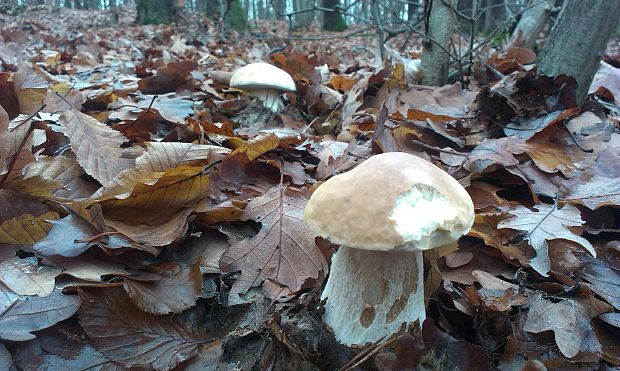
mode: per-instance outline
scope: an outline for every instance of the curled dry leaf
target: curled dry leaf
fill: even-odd
[[[185,209],[193,206],[201,200],[207,193],[209,180],[207,175],[203,173],[203,167],[181,166],[161,172],[148,172],[135,169],[126,170],[120,174],[109,184],[98,191],[91,199],[100,203],[103,209],[106,219],[118,220],[131,225],[147,224],[152,225],[159,225],[168,222],[170,218]]]
[[[25,179],[37,177],[54,182],[58,187],[53,193],[55,197],[74,199],[81,199],[86,198],[93,194],[97,189],[96,185],[92,182],[88,182],[83,178],[84,170],[76,161],[63,156],[48,157],[46,156],[39,156],[36,161],[29,164],[24,171],[23,175]]]
[[[231,138],[227,141],[234,147],[233,155],[240,153],[245,153],[250,161],[254,160],[263,154],[278,147],[280,142],[278,136],[272,133],[268,134],[263,133],[254,138],[247,141],[244,141],[238,138]]]
[[[96,349],[107,357],[127,367],[136,367],[149,368],[157,370],[168,370],[172,369],[182,362],[195,356],[200,345],[211,342],[215,339],[200,329],[191,327],[181,322],[178,317],[171,317],[164,315],[155,315],[142,312],[132,301],[122,288],[112,288],[102,290],[92,291],[80,290],[79,293],[84,303],[78,314],[80,323]]]
[[[293,292],[300,290],[305,281],[309,279],[317,279],[321,271],[324,275],[327,271],[327,263],[314,241],[314,236],[307,228],[303,222],[303,211],[307,201],[306,197],[300,191],[281,185],[274,187],[262,196],[250,201],[245,210],[243,220],[251,219],[262,223],[261,229],[255,237],[240,242],[231,247],[222,257],[220,263],[225,271],[242,271],[241,275],[236,281],[230,293],[230,299],[234,302],[239,302],[237,294],[244,293],[251,287],[260,285],[266,278],[286,286]]]
[[[35,335],[32,332],[53,326],[55,324],[70,317],[77,312],[81,302],[79,297],[72,295],[66,295],[62,294],[60,289],[56,289],[53,293],[45,297],[41,297],[33,296],[20,298],[17,302],[0,315],[0,339],[15,341],[22,341],[34,339]]]
[[[579,176],[572,179],[565,183],[560,189],[564,192],[563,199],[570,203],[581,204],[591,209],[596,209],[603,206],[615,206],[620,205],[620,167],[616,165],[620,162],[620,152],[608,148],[600,153],[594,165],[583,172]]]

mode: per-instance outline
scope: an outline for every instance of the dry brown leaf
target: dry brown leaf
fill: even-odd
[[[94,291],[79,290],[80,296],[84,302],[78,314],[80,323],[96,349],[107,357],[127,367],[138,367],[159,370],[168,370],[172,369],[182,362],[195,356],[200,346],[215,340],[199,328],[193,328],[186,325],[176,317],[148,314],[140,310],[130,299],[121,287]]]
[[[170,264],[162,267],[158,267],[156,273],[162,276],[162,280],[157,282],[144,282],[127,278],[124,284],[125,289],[134,303],[147,313],[162,314],[175,313],[179,313],[189,308],[194,305],[201,294],[202,286],[202,277],[199,264],[194,264],[188,267],[182,268],[175,264]]]
[[[24,214],[19,217],[8,220],[0,224],[0,243],[10,244],[25,245],[33,244],[45,237],[53,226],[45,221],[47,220],[54,219],[58,219],[58,214],[54,212],[49,212],[37,217],[35,217],[29,214]]]
[[[584,224],[579,211],[576,207],[569,205],[559,208],[555,205],[540,204],[533,207],[537,210],[533,211],[525,207],[520,205],[509,210],[509,213],[516,216],[510,219],[501,221],[497,226],[499,229],[508,228],[518,230],[525,233],[523,239],[528,240],[530,244],[536,251],[536,256],[530,261],[530,265],[539,273],[546,277],[550,269],[547,240],[556,239],[565,239],[577,243],[593,256],[597,255],[592,245],[589,241],[572,231],[569,227],[580,227]]]
[[[584,298],[573,298],[562,300],[557,303],[545,299],[539,294],[532,304],[528,313],[523,329],[528,332],[539,333],[545,331],[553,331],[555,336],[555,340],[562,354],[569,358],[576,356],[579,352],[582,343],[589,333],[593,331],[590,321],[595,317],[603,313],[612,311],[611,306],[591,296]]]
[[[20,111],[23,114],[29,115],[35,113],[43,104],[49,85],[49,83],[42,77],[30,66],[24,62],[20,62],[16,73],[13,78],[14,87],[19,101]]]
[[[38,265],[36,259],[28,258],[24,259],[14,256],[6,259],[0,262],[0,281],[13,291],[19,295],[36,295],[42,297],[50,295],[54,289],[55,282],[55,278],[61,273],[61,269],[48,266]]]
[[[125,242],[116,236],[102,236],[102,238],[88,242],[78,242],[76,241],[88,240],[92,237],[102,233],[104,225],[101,209],[98,205],[94,205],[87,210],[83,204],[76,204],[71,208],[72,212],[65,217],[59,220],[48,220],[52,227],[51,231],[42,239],[33,245],[33,249],[42,255],[48,256],[53,255],[60,255],[66,257],[74,257],[80,255],[90,247],[95,244],[108,247],[125,247],[130,246]]]
[[[62,156],[49,157],[45,156],[39,156],[35,162],[29,164],[24,171],[24,177],[25,179],[38,177],[52,182],[58,185],[58,189],[52,194],[56,197],[74,199],[81,199],[89,197],[98,189],[94,182],[89,182],[82,177],[84,171],[82,167],[75,161]]]
[[[600,153],[594,165],[583,172],[577,177],[571,179],[562,185],[561,189],[564,193],[562,199],[568,202],[577,204],[581,204],[591,209],[596,209],[603,206],[615,206],[620,205],[620,168],[618,165],[620,162],[620,154],[613,150],[607,149]]]
[[[106,219],[118,220],[131,225],[138,225],[142,224],[157,225],[167,222],[169,217],[195,205],[206,196],[208,189],[208,176],[203,173],[203,167],[181,166],[161,172],[147,172],[134,169],[127,170],[118,175],[115,179],[92,196],[91,200],[100,202]]]
[[[326,260],[314,242],[314,236],[303,222],[303,210],[307,202],[306,197],[300,191],[280,185],[274,187],[262,196],[254,199],[247,205],[242,219],[247,220],[251,219],[262,223],[261,231],[254,237],[240,242],[233,246],[222,256],[220,264],[227,271],[243,271],[230,291],[230,297],[233,302],[239,302],[237,294],[244,293],[253,286],[258,286],[266,279],[270,279],[276,282],[287,286],[293,292],[300,290],[306,280],[319,278],[319,274],[326,274],[327,270]]]
[[[187,143],[165,142],[146,142],[147,150],[141,156],[136,159],[136,168],[144,171],[155,172],[161,172],[176,167],[184,165],[191,166],[197,166],[206,165],[213,153],[224,154],[229,154],[230,150],[224,147],[212,145],[207,145]]]
[[[133,168],[135,164],[135,159],[142,151],[138,149],[127,150],[120,147],[128,139],[119,132],[110,128],[92,117],[73,109],[66,112],[60,117],[60,124],[65,128],[65,135],[70,139],[72,151],[76,154],[77,160],[87,173],[104,185],[108,184],[111,180],[124,170]]]
[[[349,90],[356,84],[358,80],[350,78],[346,76],[342,75],[334,75],[329,82],[329,84],[333,89],[338,90],[343,92],[347,92]]]
[[[279,138],[274,134],[264,134],[262,133],[254,138],[247,141],[244,141],[238,138],[231,138],[227,141],[235,148],[231,155],[234,155],[240,153],[245,153],[250,161],[254,160],[263,154],[278,147],[280,142]]]
[[[22,341],[34,339],[35,335],[31,333],[52,326],[58,322],[66,319],[70,317],[77,311],[80,306],[80,298],[72,295],[63,295],[60,289],[56,289],[53,293],[45,297],[40,297],[34,296],[22,298],[4,312],[0,314],[0,339],[4,339],[14,341]]]

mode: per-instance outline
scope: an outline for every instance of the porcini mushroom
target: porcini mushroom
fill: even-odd
[[[230,80],[230,87],[236,88],[242,90],[247,91],[249,95],[259,98],[264,106],[272,111],[277,112],[283,107],[283,102],[280,96],[281,92],[296,92],[296,87],[295,82],[289,74],[283,70],[268,63],[261,62],[249,64],[235,71]]]
[[[361,345],[367,342],[373,342],[398,331],[404,323],[424,320],[425,316],[422,251],[453,243],[470,230],[474,219],[474,209],[472,199],[457,180],[430,162],[415,156],[400,152],[393,152],[373,156],[349,172],[334,176],[319,186],[312,195],[304,211],[304,222],[316,233],[341,246],[332,258],[332,264],[322,298],[326,300],[324,320],[332,329],[337,340],[346,345]]]

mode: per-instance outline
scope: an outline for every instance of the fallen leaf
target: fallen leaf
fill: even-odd
[[[69,110],[62,115],[60,121],[65,130],[65,134],[69,139],[78,161],[88,174],[92,176],[104,185],[108,183],[116,176],[124,170],[134,168],[136,153],[128,157],[127,150],[122,149],[121,145],[128,140],[121,133],[112,129],[93,118],[76,110]]]
[[[13,291],[19,295],[36,295],[43,297],[50,295],[54,289],[55,282],[55,278],[62,270],[53,267],[38,265],[36,258],[28,258],[22,259],[16,256],[12,256],[0,262],[0,281]]]
[[[157,370],[168,370],[172,369],[182,362],[195,356],[200,345],[212,342],[214,338],[205,333],[201,329],[189,327],[173,317],[149,314],[141,311],[130,299],[122,288],[108,288],[108,289],[88,291],[83,290],[79,291],[83,304],[78,314],[80,324],[97,350],[110,359],[127,367],[151,368]]]
[[[593,331],[590,322],[594,317],[613,310],[610,306],[598,300],[591,296],[587,298],[573,298],[562,300],[557,303],[542,298],[542,295],[538,295],[531,304],[526,321],[523,327],[525,331],[537,333],[545,331],[553,331],[555,336],[555,341],[563,355],[569,358],[576,356],[580,350],[581,344],[589,332]]]
[[[136,159],[136,168],[144,171],[155,172],[161,172],[176,167],[184,165],[189,166],[205,166],[210,159],[213,153],[224,154],[229,154],[230,150],[223,147],[212,145],[206,145],[187,143],[163,142],[146,142],[147,149],[141,156]]]
[[[53,293],[45,297],[39,297],[33,296],[20,299],[12,306],[4,312],[0,314],[0,338],[12,341],[22,341],[34,339],[35,335],[31,332],[54,326],[53,325],[72,316],[77,311],[80,306],[80,297],[73,295],[66,295],[62,294],[60,289],[56,289]]]
[[[580,227],[584,224],[579,211],[576,207],[569,205],[559,208],[555,205],[540,204],[533,207],[537,210],[533,211],[520,205],[507,211],[516,217],[510,219],[501,221],[497,227],[501,229],[508,228],[525,232],[523,239],[528,240],[530,244],[535,250],[537,255],[530,262],[532,268],[546,277],[550,269],[547,240],[556,239],[565,239],[577,243],[593,256],[596,256],[596,252],[590,242],[572,231],[569,227]]]
[[[244,141],[238,138],[231,138],[228,140],[235,150],[231,154],[234,155],[241,153],[245,153],[250,161],[254,160],[263,154],[278,147],[280,142],[279,138],[274,134],[260,134],[254,138],[247,141]]]
[[[75,161],[63,156],[48,157],[46,156],[39,156],[36,161],[29,164],[25,169],[23,175],[25,179],[37,177],[51,181],[58,186],[53,195],[60,198],[69,198],[73,200],[87,198],[97,190],[97,186],[95,182],[90,182],[84,179],[84,169]]]
[[[194,305],[201,293],[201,289],[202,277],[199,264],[194,264],[181,270],[177,265],[163,267],[157,274],[162,275],[162,280],[157,282],[144,282],[127,278],[124,284],[125,289],[134,303],[147,313],[162,314],[175,313],[179,313]]]
[[[42,239],[46,236],[52,227],[47,221],[48,220],[56,219],[59,217],[57,213],[51,211],[38,217],[35,217],[29,214],[22,214],[21,216],[5,221],[0,224],[0,243],[8,244],[25,245],[33,244]]]
[[[148,172],[135,169],[129,169],[119,174],[115,179],[92,196],[90,200],[99,202],[104,212],[106,219],[118,220],[131,225],[147,224],[152,225],[159,225],[168,222],[169,218],[183,210],[197,204],[207,194],[209,181],[208,176],[202,172],[204,167],[180,166],[161,172]]]
[[[274,187],[262,196],[254,199],[248,204],[244,212],[243,220],[251,219],[261,223],[261,229],[255,237],[240,242],[231,247],[221,258],[220,265],[226,271],[234,271],[241,270],[242,274],[236,281],[230,293],[231,299],[237,302],[236,296],[245,292],[251,287],[260,285],[266,278],[286,286],[293,292],[299,291],[307,279],[317,279],[320,273],[327,274],[327,263],[314,241],[314,236],[305,225],[303,221],[303,210],[308,200],[300,191],[280,185]]]
[[[563,200],[572,203],[581,204],[591,209],[596,209],[603,206],[613,206],[620,205],[620,169],[617,165],[620,161],[620,152],[608,149],[600,153],[594,165],[583,172],[578,176],[564,183],[561,188],[563,195]]]

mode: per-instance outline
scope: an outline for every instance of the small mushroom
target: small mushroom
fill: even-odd
[[[280,96],[281,92],[296,92],[296,87],[295,82],[289,74],[283,70],[268,63],[260,62],[246,65],[234,72],[230,81],[230,87],[236,88],[242,90],[247,91],[249,95],[259,98],[265,107],[275,112],[279,112],[284,105]]]
[[[314,232],[341,246],[332,258],[331,268],[322,299],[326,299],[324,320],[332,329],[337,340],[346,345],[362,345],[399,331],[402,325],[425,319],[425,313],[422,251],[453,243],[470,230],[474,220],[473,202],[463,187],[451,176],[428,161],[406,153],[393,152],[373,156],[349,172],[335,176],[323,183],[314,191],[304,211],[304,221]]]

